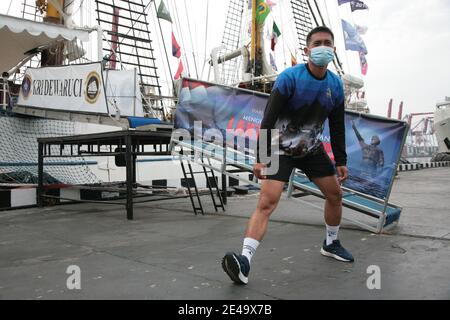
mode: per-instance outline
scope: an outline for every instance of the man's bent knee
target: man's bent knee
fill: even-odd
[[[270,215],[275,209],[278,203],[279,199],[265,199],[261,198],[258,204],[258,211],[263,214],[268,215]]]
[[[339,189],[339,190],[334,191],[329,193],[325,196],[326,200],[327,200],[334,204],[338,204],[342,203],[343,195],[342,190]]]
[[[258,203],[257,207],[260,212],[264,214],[269,215],[274,211],[280,199],[281,194],[273,193],[261,193]]]
[[[266,215],[270,215],[275,209],[280,199],[283,189],[284,183],[282,182],[267,180],[263,182],[259,199],[257,207],[257,211],[261,213]]]

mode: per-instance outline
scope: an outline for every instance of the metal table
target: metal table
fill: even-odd
[[[126,168],[126,203],[80,200],[83,202],[97,202],[111,204],[126,205],[127,219],[133,220],[133,188],[136,187],[136,158],[139,156],[147,156],[170,155],[171,130],[151,131],[125,130],[117,131],[82,135],[45,138],[38,138],[38,177],[37,200],[38,206],[43,207],[45,198],[61,198],[44,194],[46,187],[43,182],[44,166],[44,159],[49,158],[54,158],[114,156],[121,161],[123,161]],[[157,200],[173,199],[181,197],[169,197]],[[154,200],[136,202],[138,203],[149,202]],[[146,147],[152,151],[146,151]],[[74,200],[72,199],[62,199],[65,200]]]

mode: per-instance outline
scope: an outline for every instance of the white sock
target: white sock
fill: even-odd
[[[337,226],[330,226],[326,224],[326,244],[329,245],[335,240],[339,239],[338,238],[339,225]]]
[[[243,246],[242,255],[244,255],[248,260],[250,264],[252,257],[255,253],[260,243],[260,242],[254,239],[248,237],[244,239]]]

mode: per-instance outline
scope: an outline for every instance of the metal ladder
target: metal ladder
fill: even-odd
[[[306,41],[307,35],[313,27],[311,8],[307,0],[291,0],[291,5],[293,18],[295,25],[297,36],[298,43],[299,47],[303,48],[307,45]],[[308,61],[308,57],[303,53],[302,54],[304,63]],[[316,24],[319,25],[317,21],[316,19]]]
[[[180,162],[187,188],[190,199],[195,215],[201,214],[204,215],[204,211],[197,185],[195,177],[196,174],[204,174],[209,192],[216,212],[218,212],[219,207],[225,212],[225,208],[222,196],[219,189],[216,176],[211,168],[211,163],[210,159],[206,156],[207,162],[205,164],[205,158],[202,152],[200,155],[200,161],[199,165],[202,167],[202,171],[193,171],[191,160],[184,159],[183,157],[180,157]],[[183,155],[183,151],[181,149],[180,154]],[[215,199],[217,195],[218,199]]]
[[[241,31],[243,22],[244,6],[247,2],[243,0],[230,0],[227,13],[224,31],[222,39],[222,47],[217,56],[221,56],[234,51],[241,46]],[[222,83],[230,85],[238,80],[236,71],[238,68],[238,59],[235,59],[224,62],[220,79]]]

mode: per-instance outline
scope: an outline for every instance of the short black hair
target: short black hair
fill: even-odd
[[[329,28],[325,26],[318,26],[310,31],[307,36],[306,41],[307,46],[308,46],[311,40],[312,35],[316,34],[317,33],[322,32],[329,33],[331,36],[334,43],[334,35],[330,28]]]

